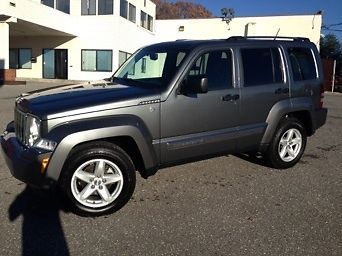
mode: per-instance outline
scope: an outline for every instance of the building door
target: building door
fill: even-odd
[[[68,54],[66,49],[43,49],[43,78],[54,79],[68,79]]]
[[[55,77],[58,79],[67,79],[68,77],[68,57],[67,50],[65,49],[57,49],[59,50],[55,50]]]

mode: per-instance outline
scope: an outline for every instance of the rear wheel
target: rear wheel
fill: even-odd
[[[295,165],[299,161],[303,154],[306,145],[307,137],[306,132],[302,124],[297,119],[293,118],[287,118],[282,121],[277,130],[274,138],[268,150],[267,155],[270,162],[273,167],[281,169],[289,168]]]
[[[61,179],[61,186],[76,212],[82,215],[95,216],[111,213],[118,210],[128,202],[134,191],[136,181],[134,164],[124,150],[113,144],[105,142],[98,142],[84,145],[75,149],[68,159],[63,171],[63,175]]]

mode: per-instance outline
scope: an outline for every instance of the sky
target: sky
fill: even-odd
[[[235,17],[254,16],[292,15],[299,14],[314,14],[321,10],[323,11],[323,25],[329,26],[330,29],[341,30],[339,31],[334,31],[330,30],[329,32],[334,34],[342,39],[342,0],[192,0],[192,2],[199,3],[203,5],[212,12],[214,16],[221,16],[221,8],[233,8],[235,11]],[[322,34],[327,34],[329,30],[322,30]],[[340,25],[336,26],[330,26],[330,25],[341,23]]]

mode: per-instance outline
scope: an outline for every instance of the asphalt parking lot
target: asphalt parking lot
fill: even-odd
[[[57,197],[39,196],[11,176],[1,155],[0,163],[0,255],[277,255],[331,255],[342,256],[342,95],[328,93],[325,97],[325,104],[329,109],[327,124],[309,139],[305,153],[300,163],[288,170],[275,170],[239,156],[230,155],[162,170],[146,180],[138,176],[136,190],[130,202],[118,212],[108,216],[95,218],[84,218],[71,213],[62,201]],[[46,86],[46,83],[36,86],[30,85],[12,87],[6,86],[0,87],[0,131],[4,129],[7,122],[12,121],[14,100],[15,96],[21,92]]]

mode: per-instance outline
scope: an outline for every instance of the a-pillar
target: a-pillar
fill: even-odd
[[[5,22],[0,22],[0,36],[1,40],[0,47],[0,83],[5,80],[5,75],[9,68],[9,24]]]

